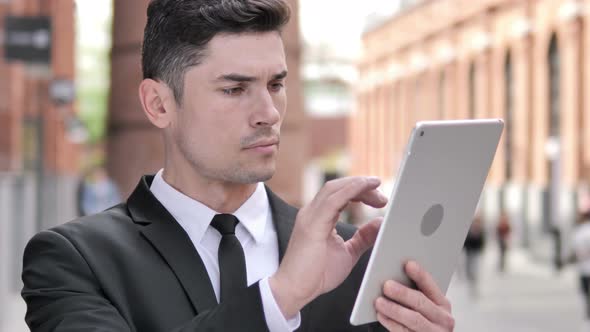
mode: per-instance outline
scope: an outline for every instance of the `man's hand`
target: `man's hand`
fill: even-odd
[[[388,199],[375,189],[380,185],[380,179],[373,177],[347,177],[328,182],[318,193],[313,200],[299,211],[287,250],[278,270],[268,281],[276,301],[286,318],[291,318],[304,306],[318,296],[335,288],[343,282],[364,252],[374,244],[381,221],[380,217],[362,226],[351,239],[345,242],[336,232],[335,227],[341,211],[351,202],[362,202],[373,207],[384,207]]]
[[[383,291],[384,296],[377,299],[375,305],[379,322],[390,331],[403,332],[413,331],[418,332],[442,332],[453,331],[455,323],[451,313],[451,304],[438,287],[430,274],[424,270],[415,262],[411,261],[404,266],[407,274],[416,284],[419,290],[414,290],[392,280],[388,281],[384,284]]]

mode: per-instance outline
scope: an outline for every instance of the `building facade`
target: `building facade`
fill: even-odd
[[[75,217],[75,192],[80,144],[71,139],[70,120],[75,119],[72,101],[55,100],[49,90],[57,80],[72,82],[74,78],[74,0],[20,0],[15,1],[0,1],[0,38],[7,43],[4,30],[6,18],[10,16],[29,17],[48,17],[51,25],[51,48],[49,65],[32,65],[23,61],[6,61],[4,47],[0,49],[0,124],[0,308],[0,331],[27,331],[24,321],[24,303],[20,297],[21,284],[20,277],[23,248],[29,238],[41,229],[47,228]]]
[[[414,123],[420,120],[486,118],[504,118],[506,126],[480,204],[488,222],[493,224],[502,209],[509,213],[513,226],[513,242],[526,246],[540,242],[558,229],[564,237],[572,227],[578,210],[588,208],[586,186],[590,173],[590,65],[588,55],[590,51],[590,1],[560,0],[433,0],[422,2],[399,13],[363,35],[364,54],[359,66],[361,79],[357,92],[357,106],[350,122],[351,132],[352,174],[374,174],[392,181]],[[543,250],[538,253],[554,255],[555,249]]]

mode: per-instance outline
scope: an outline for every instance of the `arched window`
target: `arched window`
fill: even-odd
[[[513,73],[512,60],[509,51],[506,55],[504,66],[505,98],[504,102],[505,110],[505,131],[504,136],[505,170],[506,180],[510,180],[512,177],[512,157],[513,153],[512,144],[512,120],[513,122],[514,94]]]
[[[475,66],[472,62],[469,67],[469,88],[468,86],[469,94],[469,118],[475,118],[476,114],[476,70]]]

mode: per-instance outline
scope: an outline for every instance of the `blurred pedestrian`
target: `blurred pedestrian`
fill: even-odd
[[[476,215],[474,220],[468,232],[464,245],[466,261],[465,270],[471,297],[478,298],[478,289],[479,263],[485,242],[485,234],[482,220],[480,216]]]
[[[502,211],[498,221],[496,229],[496,233],[499,247],[499,272],[503,273],[506,269],[506,258],[508,247],[508,243],[511,230],[510,222],[506,211]]]
[[[572,237],[571,248],[572,253],[567,261],[576,263],[580,282],[580,287],[585,303],[586,316],[590,321],[590,210],[581,214],[574,229]]]
[[[81,177],[77,192],[77,198],[78,212],[80,216],[90,215],[100,212],[121,202],[121,195],[115,183],[111,180],[103,166],[99,165],[93,167],[85,174]]]
[[[556,225],[552,225],[549,231],[551,236],[553,244],[553,250],[554,254],[553,261],[556,272],[559,272],[562,268],[563,263],[562,258],[562,238],[561,234],[562,234],[560,227]]]

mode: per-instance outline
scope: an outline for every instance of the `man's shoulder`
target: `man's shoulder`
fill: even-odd
[[[97,214],[78,218],[71,221],[37,233],[29,240],[24,250],[23,263],[28,269],[35,264],[58,263],[63,264],[67,261],[72,264],[97,265],[103,265],[116,260],[127,262],[138,257],[137,253],[143,248],[144,241],[138,226],[129,215],[125,204],[120,204]]]
[[[59,234],[69,240],[77,242],[81,241],[105,239],[114,239],[122,237],[122,235],[137,229],[129,214],[126,204],[122,203],[106,210],[95,214],[81,217],[49,229],[44,232],[51,232]]]

